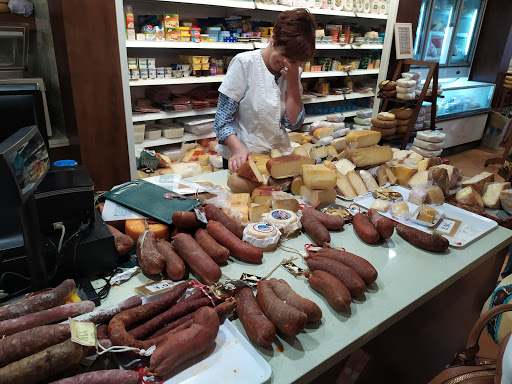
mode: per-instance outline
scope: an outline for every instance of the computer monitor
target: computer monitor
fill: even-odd
[[[5,198],[13,204],[18,196],[21,203],[25,202],[34,192],[40,183],[50,167],[50,163],[47,149],[43,139],[37,127],[34,125],[20,129],[0,144],[0,169],[2,173],[2,178],[6,178],[12,180],[6,184],[12,190],[8,191],[0,192],[0,196],[7,194],[2,201],[6,202]]]
[[[2,181],[2,188],[0,188],[0,199],[5,207],[6,217],[15,216],[21,227],[12,227],[12,222],[8,220],[0,221],[0,245],[7,246],[20,238],[22,232],[24,252],[27,259],[31,282],[33,289],[37,290],[48,287],[47,271],[41,252],[41,239],[39,223],[34,195],[36,189],[43,179],[50,167],[48,151],[40,132],[37,126],[33,125],[20,129],[0,143],[0,177]]]

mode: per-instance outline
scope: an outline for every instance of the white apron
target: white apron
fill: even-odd
[[[265,66],[262,56],[262,50],[243,52],[234,57],[229,66],[227,75],[218,90],[240,104],[235,114],[235,120],[234,125],[237,136],[241,143],[252,153],[269,154],[271,149],[278,149],[284,152],[291,152],[291,144],[281,120],[285,111],[285,98],[287,82],[282,75],[276,84],[274,75]],[[216,150],[223,158],[228,159],[233,154],[228,146],[223,144],[218,144]]]

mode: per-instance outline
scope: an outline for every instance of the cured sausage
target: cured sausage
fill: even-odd
[[[221,222],[211,221],[207,225],[207,231],[216,241],[228,249],[233,256],[244,261],[252,263],[261,263],[263,257],[263,253],[261,249],[251,244],[245,242],[241,240],[228,230]]]
[[[378,278],[378,273],[371,263],[370,263],[365,259],[349,252],[341,250],[330,248],[322,248],[317,252],[313,254],[313,257],[319,256],[338,261],[342,263],[355,270],[362,278],[367,285],[372,284]]]
[[[379,212],[374,209],[370,209],[368,212],[368,217],[372,225],[376,228],[380,235],[381,239],[387,239],[391,237],[394,232],[394,226],[395,228],[394,222],[390,219],[382,216]]]
[[[218,281],[222,274],[220,268],[200,246],[190,234],[182,233],[178,233],[173,239],[172,245],[187,264],[197,278],[204,284],[210,285]]]
[[[141,268],[144,273],[149,275],[158,274],[162,272],[165,266],[165,260],[163,256],[157,251],[155,235],[152,231],[146,230],[139,236],[137,243],[137,257]]]
[[[185,276],[186,270],[185,265],[183,261],[180,256],[176,253],[172,245],[168,241],[161,239],[156,239],[156,246],[159,253],[164,257],[165,261],[165,269],[167,274],[171,279],[176,281],[181,280]]]
[[[320,270],[316,270],[311,273],[305,274],[311,287],[322,295],[335,310],[341,311],[346,309],[350,306],[351,300],[351,294],[347,287],[338,279],[325,271]]]
[[[365,215],[361,213],[357,213],[353,219],[353,225],[356,232],[361,239],[365,242],[371,244],[378,242],[380,239],[380,235],[376,228],[370,223],[369,218]]]
[[[328,214],[317,210],[311,207],[307,207],[302,209],[302,215],[315,217],[326,229],[331,230],[340,230],[344,228],[345,220],[341,216]]]
[[[242,240],[243,236],[243,232],[242,228],[217,207],[211,204],[203,205],[207,218],[212,221],[216,221],[221,223],[231,232],[237,237]]]
[[[203,249],[217,264],[221,264],[227,261],[230,254],[229,250],[223,246],[218,243],[213,237],[209,235],[208,231],[202,228],[200,228],[195,232],[194,237],[197,242]]]
[[[258,303],[251,289],[246,287],[236,293],[235,297],[237,300],[236,312],[250,340],[259,346],[266,347],[270,346],[275,338],[276,334],[276,328],[269,319],[265,316]]]
[[[439,235],[431,234],[418,230],[418,229],[401,224],[398,224],[396,228],[398,234],[407,241],[416,246],[424,250],[435,252],[444,252],[449,246],[449,241],[444,237]]]
[[[314,216],[310,215],[303,215],[300,220],[305,231],[312,239],[314,243],[321,246],[326,243],[330,243],[331,239],[330,234],[326,227],[318,220]]]
[[[360,275],[351,268],[337,261],[318,256],[316,257],[307,258],[307,264],[310,270],[314,271],[317,270],[322,270],[329,273],[340,280],[349,290],[353,297],[358,297],[365,291],[366,287],[364,282]]]

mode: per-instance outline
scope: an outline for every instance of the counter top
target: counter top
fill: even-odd
[[[325,371],[389,327],[407,315],[494,254],[512,242],[512,231],[499,226],[482,238],[463,248],[450,247],[443,255],[423,251],[409,244],[396,233],[387,241],[369,245],[360,240],[351,225],[346,225],[342,231],[331,231],[331,246],[343,247],[348,251],[365,258],[372,263],[379,273],[377,281],[369,287],[363,298],[353,302],[349,310],[339,313],[328,305],[325,299],[311,288],[304,277],[294,277],[282,268],[278,268],[271,277],[286,279],[297,293],[316,302],[324,312],[320,327],[307,329],[296,337],[280,336],[270,349],[254,346],[269,363],[273,372],[270,383],[306,383]],[[255,265],[232,259],[227,266],[222,267],[222,273],[231,278],[239,278],[244,271],[264,277],[282,260],[295,256],[299,257],[295,262],[299,267],[307,268],[299,255],[278,248],[275,252],[265,253],[262,264]],[[134,295],[133,288],[146,283],[148,278],[140,274],[118,287],[114,287],[103,305],[109,305]],[[224,186],[229,171],[220,171],[193,178],[197,180],[206,180]],[[304,245],[313,242],[304,234],[296,238],[285,241],[284,246],[300,251],[304,251]],[[233,323],[241,333],[246,334],[238,318]],[[337,201],[346,206],[347,202]]]

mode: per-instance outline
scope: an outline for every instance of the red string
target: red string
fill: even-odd
[[[149,382],[144,380],[145,375],[146,377],[145,371],[150,369],[145,367],[139,367],[137,371],[139,374],[140,379],[139,383],[146,384],[152,384]],[[163,384],[164,382],[165,381],[161,380],[156,384]]]
[[[307,206],[309,205],[302,203],[303,204],[299,204],[299,209],[302,210],[307,207],[315,209],[320,203],[320,201],[318,202],[314,205],[312,206]]]
[[[304,246],[309,256],[314,252],[309,250],[311,249],[309,248],[314,247],[319,247],[315,244],[305,244]]]
[[[210,288],[208,287],[210,286],[201,284],[194,280],[192,280],[192,287],[196,287],[200,289],[210,300],[213,306],[216,307],[216,305],[213,299],[209,293],[210,292],[207,292],[205,288]]]
[[[206,211],[205,211],[203,206],[201,206],[196,209],[200,211],[204,214],[204,215],[208,221],[209,222],[211,221],[208,217],[206,213]]]

